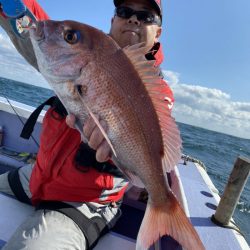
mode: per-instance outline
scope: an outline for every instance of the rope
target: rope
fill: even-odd
[[[206,171],[206,167],[204,163],[198,159],[184,154],[182,154],[181,159],[184,160],[184,163],[182,164],[187,165],[187,161],[188,161],[192,162],[197,163]]]
[[[235,223],[231,220],[230,221],[231,224],[233,224],[233,225],[225,224],[222,223],[216,219],[214,215],[212,215],[211,220],[212,222],[221,227],[234,230],[240,234],[244,239],[245,237],[245,236],[240,230]]]

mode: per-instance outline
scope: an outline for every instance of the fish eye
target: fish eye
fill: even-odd
[[[64,33],[64,39],[67,43],[71,44],[75,44],[79,41],[80,37],[80,33],[79,31],[71,30],[66,30]]]

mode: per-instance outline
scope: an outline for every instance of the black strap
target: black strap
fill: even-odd
[[[19,177],[19,173],[18,172],[20,168],[18,168],[13,170],[8,173],[8,179],[9,185],[12,191],[18,200],[24,203],[31,205],[31,202],[29,198],[25,192],[22,185]]]
[[[58,97],[56,97],[52,105],[51,105],[54,109],[62,118],[67,116],[68,114],[68,112],[67,111]]]
[[[53,201],[42,201],[35,210],[44,209],[51,210],[59,212],[65,215],[71,219],[76,223],[83,233],[86,239],[87,250],[88,249],[93,249],[96,245],[98,241],[101,236],[109,231],[107,224],[106,226],[106,222],[103,218],[96,216],[89,218],[72,205],[63,202]]]
[[[53,96],[40,105],[30,116],[26,122],[23,128],[20,136],[25,139],[29,139],[32,133],[37,120],[39,116],[45,105],[52,105],[56,97],[54,96]]]
[[[66,116],[67,115],[67,111],[66,110],[60,101],[58,97],[54,96],[52,97],[51,97],[35,109],[26,122],[24,126],[20,135],[21,137],[25,139],[29,139],[32,133],[37,120],[41,112],[46,105],[49,105],[55,108],[56,109],[54,110],[62,116]]]

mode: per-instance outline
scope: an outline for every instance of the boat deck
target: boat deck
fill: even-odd
[[[183,187],[185,191],[185,196],[186,198],[190,216],[190,220],[199,234],[204,245],[207,246],[207,249],[223,249],[227,250],[244,249],[249,249],[248,247],[243,249],[237,237],[235,236],[242,237],[239,233],[234,230],[217,226],[211,220],[212,215],[214,214],[217,207],[219,201],[216,197],[218,192],[212,183],[210,187],[207,182],[204,181],[204,177],[206,178],[207,174],[206,174],[205,170],[191,162],[188,162],[187,165],[179,164],[178,168]],[[197,167],[200,168],[197,172]]]

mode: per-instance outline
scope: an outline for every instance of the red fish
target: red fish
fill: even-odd
[[[31,37],[38,63],[40,72],[48,81],[68,111],[76,116],[81,127],[87,116],[91,115],[111,147],[113,154],[112,159],[133,184],[138,185],[142,183],[148,191],[149,197],[145,215],[138,235],[136,249],[147,249],[163,235],[170,235],[175,239],[186,249],[205,249],[198,235],[173,194],[166,180],[166,173],[172,170],[180,158],[181,154],[181,143],[180,134],[176,124],[172,117],[165,101],[166,93],[166,86],[159,75],[159,69],[154,66],[154,61],[147,61],[144,56],[149,49],[140,44],[121,49],[112,38],[99,30],[87,25],[71,21],[58,22],[52,21],[46,21],[38,24],[37,28],[31,32]],[[104,130],[96,117],[99,117],[107,123],[108,129]]]

